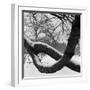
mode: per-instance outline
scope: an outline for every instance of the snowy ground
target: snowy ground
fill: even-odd
[[[24,78],[26,78],[37,77],[35,78],[46,76],[44,77],[49,77],[52,76],[50,77],[58,76],[56,77],[70,76],[74,76],[81,75],[79,73],[72,70],[67,67],[65,67],[55,73],[51,74],[44,74],[39,72],[38,70],[33,64],[32,60],[30,56],[28,56],[29,58],[29,64],[27,59],[24,65]],[[52,65],[57,62],[49,56],[48,55],[44,55],[42,58],[41,56],[42,60],[41,62],[47,65]],[[76,55],[74,55],[71,60],[73,62],[76,64],[80,64],[79,65],[81,64],[80,56]],[[31,63],[30,64],[30,62],[31,62]]]

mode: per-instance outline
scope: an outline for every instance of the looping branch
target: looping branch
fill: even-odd
[[[69,68],[78,72],[80,72],[80,67],[79,65],[75,65],[75,64],[71,62],[71,59],[74,54],[75,47],[77,44],[79,40],[80,36],[80,15],[76,15],[75,17],[76,17],[73,24],[72,23],[72,28],[70,36],[68,40],[67,48],[66,49],[64,55],[61,55],[61,54],[56,51],[58,50],[56,50],[50,46],[46,44],[35,42],[31,43],[33,42],[28,42],[28,41],[25,37],[24,41],[24,45],[28,52],[31,56],[33,60],[33,62],[34,64],[41,73],[53,73],[59,70],[60,70],[65,66],[69,67]],[[47,65],[47,67],[41,64],[40,60],[37,55],[38,54],[40,53],[44,53],[49,55],[57,61],[58,62],[53,65],[48,67]]]

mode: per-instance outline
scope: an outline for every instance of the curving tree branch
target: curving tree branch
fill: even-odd
[[[28,52],[31,56],[33,60],[34,65],[35,65],[40,72],[45,73],[53,73],[61,69],[65,66],[66,66],[72,69],[73,70],[78,71],[76,72],[80,72],[80,66],[75,65],[75,64],[70,61],[72,57],[74,54],[75,47],[77,44],[80,38],[80,15],[75,15],[75,19],[73,23],[72,24],[72,28],[70,36],[68,40],[68,42],[67,47],[63,56],[55,50],[47,45],[35,43],[32,45],[31,45],[27,42],[28,41],[24,39],[24,45]],[[37,53],[38,54],[42,52],[45,53],[49,55],[56,60],[57,60],[57,64],[56,62],[54,65],[47,67],[46,67],[40,63],[40,59],[37,57]]]

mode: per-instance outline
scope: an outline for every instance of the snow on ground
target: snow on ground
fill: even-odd
[[[42,76],[48,77],[48,76],[61,76],[62,78],[63,76],[72,76],[72,75],[79,75],[79,73],[72,70],[67,67],[65,67],[55,73],[52,74],[45,74],[45,73],[41,73],[38,70],[32,62],[30,64],[29,63],[26,63],[24,64],[24,76],[26,78],[28,77],[28,78],[31,78],[31,77],[42,77]],[[43,55],[43,57],[42,57],[42,61],[41,61],[43,64],[46,64],[46,65],[52,65],[57,62],[49,56],[47,55]],[[71,60],[73,62],[77,64],[80,64],[81,61],[80,61],[80,56],[77,55],[74,55]],[[31,58],[30,58],[31,59]],[[32,61],[32,60],[31,60]]]
[[[39,53],[41,54],[38,55],[41,60],[41,63],[45,65],[46,66],[50,66],[56,63],[57,61],[49,56],[50,55],[44,54]]]
[[[24,78],[30,78],[37,77],[35,78],[46,77],[58,77],[71,76],[77,76],[81,74],[72,70],[67,67],[65,67],[55,73],[50,73],[52,74],[48,73],[50,74],[42,73],[40,73],[37,68],[32,64],[34,63],[29,64],[28,63],[24,64]]]

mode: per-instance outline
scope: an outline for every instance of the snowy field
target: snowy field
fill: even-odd
[[[31,57],[29,57],[29,60],[27,59],[24,65],[24,78],[31,78],[36,77],[34,78],[47,77],[55,77],[53,76],[58,77],[71,76],[77,76],[81,74],[72,70],[67,67],[65,67],[55,73],[51,74],[53,73],[50,74],[40,73],[38,70],[33,64]],[[43,56],[43,57],[41,62],[46,65],[53,65],[56,61],[49,56],[47,55]],[[76,55],[74,55],[71,60],[73,62],[77,64],[80,64],[81,63],[80,56]]]

